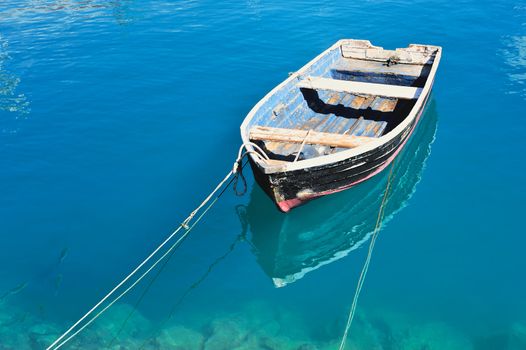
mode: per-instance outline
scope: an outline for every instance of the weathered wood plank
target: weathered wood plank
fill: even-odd
[[[335,147],[350,148],[357,147],[374,139],[370,137],[362,137],[347,135],[302,130],[277,128],[258,126],[256,126],[250,129],[250,140],[257,140],[296,143],[302,143]]]
[[[433,63],[436,50],[434,47],[429,47],[428,50],[424,50],[425,47],[421,48],[399,48],[395,50],[387,50],[382,48],[376,47],[365,48],[361,47],[354,47],[350,45],[342,45],[341,48],[343,57],[367,60],[384,61],[391,59],[399,63],[412,64],[418,64],[420,65]]]
[[[371,105],[371,109],[383,112],[393,112],[395,108],[398,101],[397,99],[389,99],[381,97],[376,97],[374,101]]]
[[[327,100],[327,104],[334,105],[336,105],[341,99],[342,98],[339,93],[333,93],[329,99]]]
[[[352,135],[359,126],[364,120],[363,116],[360,116],[351,126],[347,132],[346,133],[350,135]]]
[[[331,68],[334,70],[340,71],[351,74],[356,73],[364,75],[375,74],[383,74],[395,77],[397,76],[409,78],[413,77],[413,81],[420,76],[428,76],[431,65],[414,65],[400,64],[387,66],[385,62],[364,60],[348,58],[338,62]]]
[[[387,125],[387,122],[383,121],[384,122],[379,122],[377,123],[377,127],[375,127],[374,134],[373,136],[376,137],[380,137],[385,129]]]
[[[364,132],[366,131],[368,126],[375,123],[373,120],[363,119],[361,122],[355,129],[352,134],[354,136],[363,136]]]
[[[318,77],[308,77],[298,82],[297,86],[301,88],[306,88],[316,90],[327,90],[339,92],[389,97],[401,99],[417,99],[420,95],[422,91],[422,88],[404,86],[370,83],[333,79]]]

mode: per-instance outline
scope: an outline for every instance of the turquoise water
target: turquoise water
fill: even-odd
[[[94,304],[150,252],[180,223],[230,168],[240,143],[238,127],[248,111],[266,92],[339,38],[362,38],[389,49],[415,43],[442,45],[444,52],[430,103],[421,125],[397,163],[392,196],[348,342],[348,349],[526,349],[526,291],[523,218],[525,186],[526,28],[526,3],[499,1],[390,1],[338,2],[184,1],[4,1],[0,5],[0,349],[39,349],[47,345]],[[339,342],[386,180],[386,173],[348,191],[313,202],[286,215],[279,213],[246,172],[249,186],[247,195],[238,198],[229,190],[177,251],[141,300],[148,280],[86,330],[69,348],[284,349],[335,349]]]

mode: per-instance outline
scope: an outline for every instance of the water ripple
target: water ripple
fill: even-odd
[[[8,41],[0,35],[0,110],[16,113],[18,117],[29,113],[29,102],[24,94],[20,92],[18,87],[21,79],[7,70],[8,63],[11,59],[8,50]]]
[[[508,68],[507,75],[512,84],[508,92],[512,94],[519,94],[526,98],[526,36],[511,36],[504,39],[505,47],[501,53]]]

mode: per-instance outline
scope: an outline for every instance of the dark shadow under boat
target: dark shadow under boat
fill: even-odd
[[[375,226],[378,212],[386,185],[388,172],[382,176],[361,184],[350,190],[313,202],[310,206],[302,207],[286,215],[275,210],[274,206],[266,200],[264,192],[257,186],[253,187],[246,214],[250,229],[253,248],[259,264],[277,287],[281,287],[300,279],[307,273],[341,258],[358,248],[369,239]],[[392,181],[392,188],[385,210],[384,225],[400,210],[406,206],[422,176],[426,161],[430,154],[437,127],[437,115],[434,102],[432,102],[412,137],[395,164]]]

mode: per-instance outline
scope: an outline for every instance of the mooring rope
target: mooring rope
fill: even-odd
[[[396,160],[392,164],[388,177],[386,187],[379,210],[374,230],[370,242],[366,259],[361,271],[353,299],[352,304],[347,320],[345,330],[340,343],[339,350],[344,350],[349,330],[353,321],[358,301],[369,267],[376,240],[381,228],[385,210],[385,206],[387,202],[391,185],[393,171]]]
[[[151,287],[163,271],[166,266],[170,260],[171,256],[175,253],[175,248],[163,263],[156,273],[150,280],[148,284],[139,297],[121,324],[117,332],[113,336],[106,348],[111,349],[125,328],[128,322],[136,312],[140,304],[149,291]]]
[[[84,324],[76,331],[67,338],[53,348],[55,350],[60,348],[76,336],[91,324],[119,300],[124,296],[140,282],[145,277],[167,256],[171,253],[174,248],[178,246],[181,241],[184,240],[189,233],[208,211],[216,202],[220,198],[215,198],[203,212],[195,221],[173,245],[159,258],[139,277],[127,288],[107,305]]]
[[[214,260],[208,267],[207,271],[198,279],[187,288],[177,301],[172,306],[168,315],[161,324],[161,325],[157,327],[157,331],[155,335],[148,338],[142,343],[138,350],[142,350],[148,345],[151,340],[154,340],[157,335],[166,325],[170,320],[178,307],[190,293],[191,291],[195,289],[205,280],[215,267],[231,253],[235,250],[234,249],[239,242],[246,242],[246,235],[247,225],[241,217],[239,210],[244,205],[239,205],[235,207],[237,212],[241,220],[242,226],[242,233],[236,237],[235,241],[230,245],[228,251],[219,257]]]
[[[249,154],[257,155],[258,158],[268,159],[268,157],[256,144],[248,143],[257,151],[248,150],[248,144],[243,143],[240,147],[237,158],[234,164],[233,168],[197,208],[193,210],[190,214],[162,243],[129,274],[66,331],[55,340],[46,350],[57,350],[70,341],[104,313],[108,309],[131,290],[163,260],[186,237],[195,226],[217,201],[226,189],[226,187],[212,201],[190,226],[190,223],[201,209],[207,205],[215,194],[225,185],[232,175],[237,176],[242,167],[241,160]],[[78,330],[74,331],[79,325],[91,315],[107,300],[113,295],[127,282],[134,276],[149,262],[178,234],[181,229],[186,230],[182,236],[165,251],[153,264],[128,287],[101,310],[79,328]],[[243,153],[243,149],[247,150]]]
[[[152,278],[135,303],[132,309],[125,318],[116,334],[115,334],[106,348],[111,349],[113,344],[118,338],[124,329],[126,325],[138,308],[143,299],[146,295],[153,284],[162,272],[165,267],[176,250],[174,249],[166,259],[163,264]],[[211,271],[215,265],[219,263],[219,261],[225,258],[228,254],[232,252],[235,246],[239,241],[244,240],[246,233],[246,228],[243,228],[242,233],[236,237],[236,239],[233,244],[231,244],[229,251],[209,266],[207,273],[201,277],[187,289],[183,295],[172,309],[168,318],[169,319],[175,311],[177,305],[181,303],[186,296],[190,291],[198,286],[206,277]],[[147,339],[138,349],[142,349],[147,344],[150,339]],[[235,207],[239,217],[239,207],[243,207],[241,204]],[[226,190],[233,180],[223,189],[220,195]],[[241,166],[243,167],[248,163],[246,163]]]

